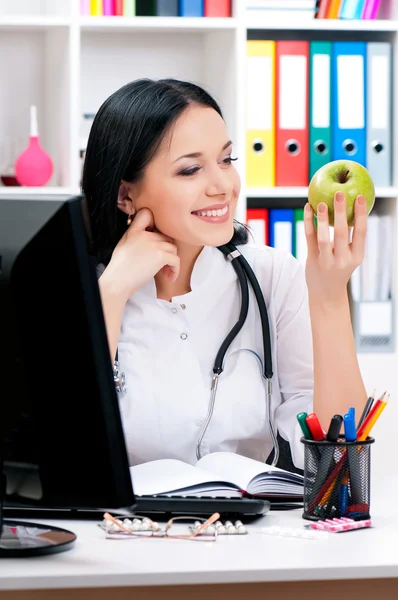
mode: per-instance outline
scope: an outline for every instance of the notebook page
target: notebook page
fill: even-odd
[[[160,459],[130,467],[130,472],[132,480],[134,493],[137,495],[144,495],[177,494],[185,491],[189,491],[191,495],[200,494],[212,495],[205,492],[219,492],[219,495],[241,495],[236,493],[238,489],[236,485],[230,483],[217,475],[197,467],[175,459]]]
[[[300,476],[272,466],[262,462],[233,453],[225,452],[218,452],[209,454],[201,458],[196,465],[201,468],[216,473],[225,480],[234,482],[240,489],[245,490],[251,493],[276,494],[297,493],[301,491],[303,478]],[[259,486],[257,480],[261,480],[261,475],[264,475],[263,485]],[[268,484],[268,477],[270,480]]]

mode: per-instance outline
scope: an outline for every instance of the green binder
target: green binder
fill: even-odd
[[[324,41],[310,41],[310,68],[309,81],[310,85],[309,106],[309,173],[311,179],[315,172],[324,165],[332,160],[331,98],[331,64],[332,42]]]
[[[300,208],[295,208],[293,212],[294,212],[293,242],[293,254],[299,261],[304,267],[307,256],[307,247],[304,229],[304,209]]]

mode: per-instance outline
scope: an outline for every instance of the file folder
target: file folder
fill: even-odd
[[[395,326],[394,309],[395,303],[391,300],[386,301],[368,302],[363,301],[352,304],[355,346],[358,353],[386,353],[395,351],[395,341],[394,330]]]
[[[293,244],[293,254],[301,264],[305,267],[306,262],[307,260],[308,250],[304,226],[304,209],[300,208],[294,210],[294,221]]]
[[[179,11],[180,16],[185,17],[204,17],[204,11],[203,0],[180,0]]]
[[[362,13],[364,5],[364,0],[342,0],[339,13],[339,19],[347,19],[351,20],[353,19],[360,20],[362,16]]]
[[[389,215],[380,215],[380,231],[379,262],[380,268],[378,288],[378,300],[383,302],[391,299],[392,285],[393,253],[394,252],[393,241],[393,218]]]
[[[231,0],[204,0],[204,17],[231,17]]]
[[[353,160],[366,166],[366,130],[365,126],[366,104],[366,90],[365,86],[366,66],[366,42],[346,41],[348,42],[333,42],[332,49],[332,112],[334,117],[332,123],[332,160],[345,159]]]
[[[269,237],[268,233],[269,223],[268,209],[259,209],[247,209],[246,214],[247,225],[250,229],[254,239],[254,243],[261,245],[269,245]]]
[[[316,15],[316,18],[322,19],[326,19],[327,17],[329,7],[331,0],[319,0],[318,7]]]
[[[331,19],[338,19],[339,15],[340,7],[341,0],[330,0],[328,7],[327,16],[326,18]]]
[[[277,40],[276,45],[276,186],[308,186],[308,97],[309,41],[287,41]]]
[[[103,15],[103,11],[102,0],[90,0],[90,15],[93,16],[101,16]]]
[[[382,265],[379,262],[379,258],[381,245],[380,234],[380,216],[374,212],[368,216],[367,223],[367,232],[365,246],[365,253],[361,268],[362,272],[361,281],[361,300],[375,302],[378,298],[379,284],[379,280],[378,276]]]
[[[281,209],[269,209],[269,236],[270,246],[283,251],[293,254],[293,233],[294,213],[294,209],[286,208]]]
[[[136,11],[136,16],[156,16],[156,0],[135,0],[136,2],[135,13]],[[132,16],[131,14],[128,16]]]
[[[392,179],[392,144],[391,140],[392,122],[392,76],[391,59],[392,53],[391,44],[387,42],[367,42],[367,57],[366,61],[367,69],[366,85],[367,91],[366,148],[366,166],[376,186],[390,186]]]
[[[246,186],[251,187],[275,187],[275,41],[259,40],[247,41],[247,72],[246,137]]]
[[[362,15],[362,19],[368,20],[371,19],[376,19],[377,15],[381,2],[381,0],[365,0],[365,3]]]
[[[123,16],[124,8],[123,6],[124,4],[123,0],[115,0],[115,16]]]
[[[331,65],[332,43],[325,41],[310,41],[310,100],[309,149],[309,163],[310,167],[309,178],[311,179],[317,170],[332,160],[331,106]]]
[[[123,16],[132,17],[138,15],[138,12],[136,12],[136,0],[123,0]],[[137,0],[138,4],[139,0]]]
[[[179,16],[179,0],[156,0],[155,7],[155,12],[156,16]]]

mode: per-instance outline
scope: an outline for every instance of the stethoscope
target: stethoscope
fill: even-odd
[[[229,356],[237,352],[246,351],[252,354],[258,360],[261,371],[266,383],[265,388],[267,419],[274,450],[272,467],[279,461],[279,446],[272,416],[271,406],[272,388],[271,381],[273,376],[270,331],[269,327],[268,314],[263,294],[255,274],[247,260],[233,244],[229,243],[218,248],[232,264],[238,278],[241,289],[241,307],[238,320],[224,340],[219,349],[214,362],[209,408],[198,438],[196,453],[198,461],[203,455],[202,442],[211,420],[214,411],[219,377],[224,370],[226,353],[231,344],[244,325],[248,313],[249,299],[248,280],[251,285],[257,301],[261,321],[263,344],[263,362],[257,353],[249,349],[239,349],[231,352]]]

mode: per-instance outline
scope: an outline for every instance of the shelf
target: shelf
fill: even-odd
[[[350,32],[357,31],[373,31],[396,32],[398,28],[398,20],[349,20],[327,19],[310,19],[307,21],[287,22],[289,21],[271,21],[260,20],[248,17],[245,21],[246,28],[250,30],[266,30],[319,31],[346,31]]]
[[[78,188],[57,186],[29,187],[19,186],[0,186],[0,197],[27,196],[31,196],[70,195],[77,195],[81,192]]]
[[[65,17],[39,16],[24,17],[14,16],[16,17],[8,16],[0,16],[0,31],[23,31],[30,30],[41,31],[51,29],[58,27],[67,27],[71,25],[71,20]]]
[[[145,32],[150,32],[162,30],[169,32],[176,32],[180,31],[187,32],[230,30],[236,29],[237,23],[236,18],[202,18],[167,17],[82,17],[79,20],[82,31],[111,32],[113,31],[118,32],[137,30]]]
[[[293,187],[280,187],[258,188],[246,188],[245,194],[247,198],[306,198],[308,187]],[[393,198],[398,197],[398,187],[384,187],[382,188],[376,188],[376,198]]]

